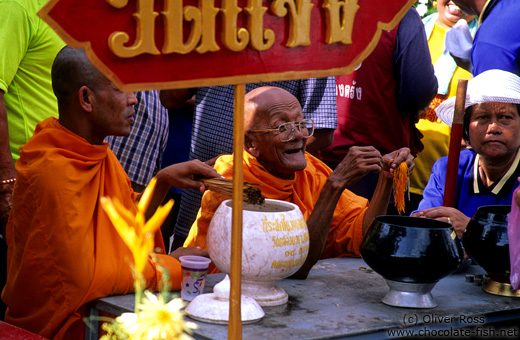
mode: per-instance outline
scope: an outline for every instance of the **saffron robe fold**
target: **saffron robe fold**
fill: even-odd
[[[265,198],[287,201],[298,205],[306,221],[311,214],[321,192],[332,170],[322,162],[308,153],[305,154],[307,166],[304,170],[296,172],[294,178],[289,180],[278,178],[271,174],[252,156],[244,150],[243,155],[244,160],[243,169],[244,181],[262,184],[261,191]],[[362,226],[364,215],[368,206],[368,201],[364,198],[356,195],[348,190],[344,190],[336,206],[325,246],[320,259],[345,256],[360,256],[359,250],[362,240]],[[203,196],[201,206],[196,219],[185,242],[184,246],[197,246],[207,250],[207,231],[212,218],[219,205],[225,200],[231,198],[207,189]],[[218,158],[214,167],[217,172],[227,178],[231,178],[233,174],[233,155],[223,155]],[[216,272],[215,268],[212,263],[209,272]]]
[[[16,165],[18,175],[13,197],[13,206],[6,231],[8,248],[8,269],[7,282],[1,298],[8,306],[5,321],[45,337],[57,339],[83,339],[85,325],[82,318],[86,316],[86,303],[104,296],[134,292],[134,281],[131,269],[133,262],[132,254],[114,228],[99,202],[101,197],[106,196],[119,199],[128,209],[136,209],[134,201],[138,195],[131,189],[130,181],[117,159],[106,143],[102,145],[93,145],[60,125],[56,118],[48,118],[38,125],[32,138],[20,150],[21,156]],[[162,248],[163,254],[157,254],[157,263],[150,258],[143,273],[149,289],[157,289],[161,279],[158,264],[169,271],[173,289],[180,289],[181,275],[180,262],[164,253],[164,245],[159,231],[155,236],[156,246]]]

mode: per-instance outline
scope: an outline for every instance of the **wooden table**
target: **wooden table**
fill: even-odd
[[[289,294],[289,302],[285,305],[273,307],[263,307],[266,316],[257,323],[242,326],[243,339],[252,340],[303,340],[360,338],[392,338],[412,335],[429,337],[441,334],[451,338],[463,335],[498,335],[491,324],[509,319],[512,326],[500,330],[503,336],[518,338],[520,334],[520,299],[493,295],[482,291],[482,287],[466,281],[465,276],[469,274],[484,273],[482,268],[472,264],[466,272],[454,274],[439,281],[432,290],[432,295],[438,306],[431,309],[417,309],[394,307],[383,304],[381,300],[389,290],[383,278],[378,274],[370,270],[361,258],[338,258],[320,261],[314,267],[306,280],[284,280],[276,283]],[[105,297],[94,302],[91,309],[94,315],[100,310],[106,311],[117,315],[127,311],[133,311],[134,295]],[[227,325],[217,325],[196,321],[199,327],[193,336],[197,339],[227,339]],[[212,292],[212,287],[223,279],[223,274],[208,275],[205,293]],[[97,339],[96,334],[88,334]]]

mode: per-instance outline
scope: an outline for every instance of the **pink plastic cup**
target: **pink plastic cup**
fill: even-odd
[[[208,267],[211,262],[209,258],[193,255],[186,255],[180,257],[183,279],[181,289],[181,298],[188,301],[193,300],[197,296],[203,293]]]

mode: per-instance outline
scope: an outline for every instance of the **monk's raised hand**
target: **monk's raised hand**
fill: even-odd
[[[393,177],[394,170],[398,167],[401,162],[406,162],[408,169],[410,175],[415,165],[414,161],[414,157],[411,153],[409,148],[404,147],[404,148],[399,149],[383,156],[383,166],[382,170],[386,173],[387,177]]]
[[[224,178],[212,167],[205,163],[195,159],[190,161],[174,164],[160,170],[161,176],[166,182],[172,186],[182,189],[190,188],[199,190],[203,193],[206,188],[202,182],[195,180],[195,175],[200,175],[204,177],[215,178]]]
[[[341,183],[344,188],[346,188],[354,184],[367,174],[370,172],[377,173],[382,169],[382,156],[378,150],[371,146],[354,146],[349,149],[349,151],[345,157],[330,176],[329,179]]]

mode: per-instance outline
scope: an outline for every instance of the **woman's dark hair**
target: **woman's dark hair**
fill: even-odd
[[[469,127],[471,119],[471,116],[473,109],[476,105],[474,105],[467,108],[466,109],[464,115],[463,128],[462,137],[467,145],[470,145],[469,136]],[[517,110],[517,114],[519,114],[520,116],[520,104],[512,104],[516,106]]]

